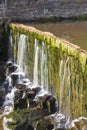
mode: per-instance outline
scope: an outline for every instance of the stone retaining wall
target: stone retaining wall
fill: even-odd
[[[35,40],[36,38],[38,42],[39,54],[41,51],[43,46],[43,42],[44,42],[47,54],[47,58],[48,76],[48,89],[51,93],[55,95],[56,94],[59,104],[59,108],[61,102],[63,103],[62,106],[62,112],[66,114],[66,116],[69,108],[71,112],[70,117],[71,115],[71,119],[75,119],[77,117],[82,116],[86,116],[87,118],[86,110],[87,112],[87,104],[86,100],[87,96],[87,78],[86,80],[87,74],[87,52],[84,52],[86,51],[79,49],[81,48],[61,39],[54,36],[53,34],[45,32],[42,32],[31,27],[22,25],[20,24],[10,24],[11,34],[12,38],[11,42],[14,61],[17,62],[18,46],[19,41],[21,34],[22,34],[27,36],[26,47],[27,45],[26,49],[23,62],[27,69],[27,71],[26,71],[31,81],[33,81],[34,60],[34,56]],[[41,72],[40,67],[42,62],[40,62],[40,56],[38,54],[39,59],[38,64],[38,71],[39,83],[41,83],[40,79],[41,76]],[[62,100],[62,101],[59,100],[63,99]],[[66,113],[65,111],[66,108]],[[62,94],[62,98],[61,96]],[[67,103],[67,107],[66,105]]]
[[[59,18],[63,17],[61,18],[70,18],[72,17],[84,15],[84,19],[86,17],[87,11],[87,0],[82,0],[84,1],[78,0],[71,0],[73,1],[65,0],[20,0],[22,1],[14,0],[3,0],[5,1],[0,1],[0,18],[3,22],[4,19],[10,19],[16,21],[14,20],[21,21],[25,21],[36,20],[50,18],[55,18],[55,17]]]

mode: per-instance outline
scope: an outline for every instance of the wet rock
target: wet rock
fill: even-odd
[[[54,96],[47,94],[41,97],[40,98],[40,99],[42,103],[43,109],[48,109],[50,113],[51,114],[55,113],[58,109],[57,102],[56,103],[56,98]]]
[[[1,85],[4,81],[6,77],[5,68],[4,69],[5,63],[4,62],[0,62],[0,83]]]
[[[14,86],[20,82],[20,79],[21,81],[24,77],[25,79],[25,74],[23,73],[12,73],[11,75],[12,85]]]
[[[54,125],[52,124],[48,124],[47,126],[47,130],[52,130],[54,127]]]
[[[40,89],[38,88],[31,89],[29,88],[27,89],[26,90],[26,95],[29,100],[33,100],[38,92],[39,92]]]
[[[14,102],[15,102],[19,99],[23,97],[23,95],[25,92],[25,90],[21,89],[23,90],[16,90],[14,94]]]
[[[30,125],[27,126],[27,123],[23,123],[25,124],[20,124],[13,130],[34,130],[34,128]]]
[[[22,83],[18,83],[18,84],[16,84],[16,87],[17,89],[26,89],[26,85]],[[17,82],[16,82],[17,83]]]
[[[9,82],[7,78],[2,85],[3,89],[4,87],[5,89],[6,94],[8,92]]]
[[[13,62],[10,60],[8,60],[5,64],[4,68],[7,69],[7,67],[11,66],[12,64],[13,66]]]
[[[32,90],[26,93],[28,99],[34,100],[32,99],[34,99],[36,95],[35,91]]]
[[[15,64],[11,64],[13,65],[8,66],[6,70],[6,75],[8,75],[16,71],[19,67],[19,66]]]
[[[18,99],[16,102],[15,100],[14,107],[15,111],[17,109],[22,109],[27,108],[27,103],[26,99],[23,99],[22,98]]]
[[[4,99],[5,98],[0,97],[0,107],[3,105]]]
[[[50,104],[50,110],[51,114],[56,113],[54,112],[58,111],[58,104],[55,97],[51,96],[48,101]]]
[[[32,108],[37,107],[39,104],[37,101],[30,101],[29,105],[31,109]]]
[[[40,92],[41,88],[40,87],[36,87],[32,89],[35,93],[36,94],[38,94]]]
[[[0,89],[0,105],[1,107],[5,99],[6,92],[5,87],[4,88],[1,84]]]
[[[28,120],[24,114],[24,118],[21,120],[22,121],[17,123],[15,128],[13,129],[16,130],[34,130],[34,127],[30,124],[29,124]],[[10,124],[10,126],[11,126],[11,125]]]
[[[42,109],[43,108],[36,107],[33,109],[19,109],[15,110],[11,113],[11,117],[12,115],[14,119],[11,121],[10,122],[8,125],[9,128],[15,128],[13,129],[12,130],[16,129],[14,130],[20,130],[18,129],[22,130],[21,129],[23,126],[23,130],[30,130],[31,128],[35,128],[33,127],[37,125],[33,125],[37,123],[36,122],[43,118],[47,115],[48,115],[47,111]],[[43,128],[42,130],[44,130]]]
[[[37,124],[36,130],[51,130],[55,129],[56,130],[55,127],[56,122],[57,123],[55,119],[53,117],[49,116],[45,116],[45,117],[39,120]]]

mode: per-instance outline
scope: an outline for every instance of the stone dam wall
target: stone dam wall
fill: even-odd
[[[35,59],[34,56],[36,55],[34,51],[35,49],[35,45],[37,42],[37,47],[39,48],[38,53],[38,62],[37,60],[38,66],[38,74],[39,84],[41,84],[41,78],[40,80],[41,74],[41,65],[43,61],[41,61],[41,56],[43,53],[42,49],[43,49],[44,46],[44,54],[47,54],[45,58],[46,59],[47,59],[48,77],[48,90],[57,97],[59,105],[59,109],[61,109],[64,115],[65,113],[66,117],[68,115],[70,114],[70,115],[71,119],[75,119],[77,117],[83,116],[87,117],[87,101],[86,103],[87,95],[87,69],[87,52],[84,51],[80,49],[81,48],[77,46],[58,38],[53,35],[54,34],[39,31],[34,28],[27,26],[26,26],[19,24],[10,24],[11,36],[11,41],[13,56],[14,62],[17,62],[18,48],[18,44],[22,34],[26,36],[26,43],[25,41],[26,46],[24,55],[23,64],[26,68],[27,75],[31,81],[33,81],[33,77],[34,65],[35,65],[34,60]],[[71,114],[69,112],[70,109],[71,113]],[[45,68],[44,71],[45,73]],[[61,96],[62,94],[62,98]]]
[[[58,20],[61,18],[68,18],[75,17],[79,16],[83,18],[83,19],[87,18],[86,16],[87,14],[87,0],[20,0],[22,1],[16,0],[0,0],[0,18],[1,22],[2,22],[7,19],[15,21],[27,21],[34,20],[34,21],[36,20],[52,18],[55,20],[55,18],[58,18]]]

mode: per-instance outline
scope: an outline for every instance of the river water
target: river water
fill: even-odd
[[[54,35],[62,38],[68,41],[74,43],[72,44],[76,44],[78,45],[83,49],[87,50],[87,21],[79,21],[81,22],[75,21],[77,22],[67,22],[53,23],[47,22],[49,23],[39,23],[35,24],[34,22],[34,24],[30,24],[30,26],[33,26],[42,31],[45,31],[53,33]]]

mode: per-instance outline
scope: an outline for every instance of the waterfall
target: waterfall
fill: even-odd
[[[38,63],[39,51],[38,42],[36,38],[35,40],[35,44],[34,48],[35,46],[34,51],[34,56],[35,54],[34,62],[34,66],[33,79],[33,83],[36,87],[38,84]]]
[[[67,80],[68,84],[67,88],[68,86],[67,91],[67,100],[66,113],[66,117],[67,119],[70,118],[70,75],[71,77],[70,67],[69,58],[68,61],[68,69],[67,67],[68,71],[67,69],[68,73],[68,79]]]
[[[71,88],[70,84],[71,82],[70,75],[71,77],[70,66],[70,61],[68,57],[67,61],[67,65],[68,63],[67,68],[67,74],[68,72],[67,77],[67,87],[66,98],[66,102],[67,106],[66,104],[66,110],[65,114],[67,122],[66,121],[65,127],[68,128],[70,127],[70,90],[71,92],[70,88],[71,90],[70,86]]]
[[[18,52],[17,57],[18,55],[17,59],[17,63],[20,67],[22,70],[23,72],[25,70],[25,66],[24,57],[26,46],[26,35],[22,34],[21,34],[19,39],[18,46]]]
[[[41,55],[41,85],[47,92],[48,90],[48,73],[47,60],[47,53],[46,46],[44,42],[42,42],[42,46]]]
[[[60,80],[60,92],[59,107],[59,113],[63,113],[65,116],[67,123],[66,121],[65,127],[68,128],[69,128],[70,122],[70,74],[71,76],[70,67],[69,58],[67,58],[65,62],[62,60],[60,62],[60,70],[59,74]],[[64,103],[65,101],[65,105]]]
[[[60,62],[60,70],[59,74],[60,80],[60,95],[59,108],[59,112],[61,113],[62,112],[62,108],[63,98],[64,84],[65,77],[66,71],[66,61],[64,65],[64,61],[62,59]]]
[[[33,46],[32,47],[32,51],[29,47],[28,50],[28,51],[32,52],[33,55],[33,50],[34,52],[34,59],[29,55],[26,56],[27,46],[26,48],[27,39],[26,35],[22,34],[21,33],[20,37],[16,35],[16,39],[15,37],[16,42],[18,41],[13,48],[14,51],[18,51],[17,56],[17,65],[16,64],[12,62],[13,67],[14,66],[12,70],[11,66],[7,66],[8,72],[6,76],[8,76],[7,79],[9,82],[9,86],[11,86],[11,88],[5,96],[5,100],[3,104],[4,112],[4,113],[1,117],[8,114],[13,110],[13,105],[15,109],[15,106],[14,100],[15,101],[16,101],[15,92],[19,91],[18,94],[19,97],[17,97],[19,102],[21,101],[19,100],[18,99],[23,99],[22,101],[24,101],[26,103],[27,100],[27,105],[25,104],[24,109],[30,110],[28,109],[33,107],[38,108],[37,110],[41,109],[42,115],[43,116],[43,111],[45,114],[45,108],[49,115],[49,116],[49,117],[53,117],[52,120],[54,117],[54,122],[56,122],[53,129],[64,129],[70,128],[70,104],[71,86],[71,76],[72,68],[70,60],[71,60],[68,56],[65,60],[64,57],[60,60],[58,56],[57,58],[59,63],[57,64],[58,66],[56,78],[58,79],[58,94],[59,100],[58,98],[59,105],[59,109],[58,111],[58,106],[56,98],[51,94],[50,93],[48,87],[48,70],[50,67],[48,69],[48,63],[52,63],[52,65],[55,64],[56,60],[48,59],[52,61],[51,62],[47,62],[48,58],[49,49],[47,52],[46,43],[43,41],[39,43],[39,40],[37,39],[36,38],[33,44],[35,45]],[[26,67],[25,63],[25,59],[30,61],[29,59],[31,59],[31,64],[27,64],[27,62],[26,61],[27,66],[29,65],[35,65],[31,67],[31,69],[31,73],[33,69],[33,77],[32,81],[26,78],[25,71]],[[9,130],[6,126],[8,122],[12,122],[12,118],[8,119],[5,117],[3,119],[3,126],[4,130]],[[55,76],[56,70],[54,65],[54,70],[52,74],[52,77],[55,78]],[[74,125],[76,121],[74,120],[75,121],[71,122],[71,125]],[[55,85],[55,79],[53,79],[53,85]],[[10,37],[10,41],[12,42],[12,37]],[[76,83],[76,87],[78,83],[78,81],[77,80]],[[20,108],[21,107],[17,106],[16,107],[20,107],[18,108],[20,111]],[[36,127],[33,129],[35,130],[38,128]],[[30,56],[28,60],[27,57],[27,56]],[[48,116],[48,115],[45,115],[44,116],[44,117],[47,116],[48,119]],[[30,69],[30,68],[27,70],[28,72]],[[18,105],[22,104],[23,103],[18,103],[20,104]],[[18,43],[18,47],[17,49],[17,45]],[[23,95],[20,94],[24,93],[23,94]],[[11,69],[10,71],[9,68]],[[19,41],[18,39],[19,37]],[[30,43],[29,46],[30,47]],[[58,78],[59,76],[59,80]]]

